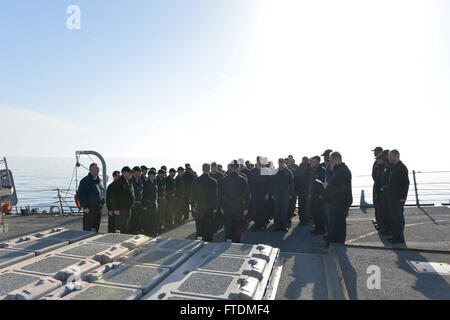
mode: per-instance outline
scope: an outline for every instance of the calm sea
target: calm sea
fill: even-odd
[[[48,211],[51,205],[57,205],[57,187],[63,196],[67,195],[67,201],[73,204],[73,195],[76,189],[76,177],[74,173],[75,163],[75,158],[43,158],[7,157],[9,167],[12,171],[19,201],[18,208],[28,206]],[[416,176],[420,201],[424,203],[448,203],[450,199],[450,171],[440,172],[418,172]],[[130,166],[141,165],[152,166],[159,169],[163,164],[169,168],[173,167],[184,166],[184,161],[177,162],[168,160],[112,158],[106,159],[108,177],[114,170],[118,170],[126,165]],[[372,204],[372,179],[369,172],[356,168],[351,168],[353,175],[353,184],[354,204],[360,204],[361,190],[364,190],[366,201]],[[415,194],[412,173],[410,177],[411,185],[408,197],[408,203],[415,203]],[[77,173],[78,181],[87,174],[87,170],[80,166]],[[84,155],[80,160],[82,165],[87,167],[93,161]],[[201,172],[201,163],[190,162],[195,171]],[[371,163],[364,167],[371,168]],[[415,168],[409,168],[411,172]]]

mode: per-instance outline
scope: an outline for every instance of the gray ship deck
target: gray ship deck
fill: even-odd
[[[275,299],[331,299],[340,297],[354,299],[450,299],[450,275],[426,274],[416,272],[406,261],[414,261],[450,263],[450,209],[446,207],[407,207],[405,211],[406,226],[405,231],[406,244],[393,246],[374,229],[371,221],[374,215],[372,210],[351,209],[347,223],[347,241],[345,246],[333,246],[334,254],[338,262],[339,268],[338,276],[334,277],[329,264],[329,255],[322,237],[310,234],[310,226],[299,226],[295,217],[288,233],[272,232],[272,226],[265,232],[255,232],[245,231],[242,242],[254,244],[262,243],[281,248],[281,272]],[[82,217],[20,216],[7,216],[6,221],[9,225],[9,233],[0,235],[0,241],[57,226],[62,226],[73,229],[81,229]],[[163,235],[175,238],[195,238],[195,222],[191,220]],[[381,288],[369,290],[366,284],[368,276],[367,267],[371,265],[378,265],[381,271]],[[107,232],[107,217],[103,217],[100,232]],[[214,241],[224,241],[223,230],[215,235]],[[337,289],[339,281],[332,280],[343,276],[344,286]]]

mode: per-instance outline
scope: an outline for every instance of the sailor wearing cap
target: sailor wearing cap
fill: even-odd
[[[177,209],[176,190],[176,184],[175,177],[176,171],[173,167],[169,171],[169,176],[167,176],[165,180],[166,186],[166,214],[164,219],[165,223],[165,228],[170,229],[174,226],[174,217]]]
[[[388,159],[389,150],[385,150],[376,157],[376,163],[381,169],[379,175],[378,173],[376,184],[377,188],[376,193],[379,222],[378,226],[381,231],[382,235],[387,235],[393,233],[389,223],[390,212],[389,205],[389,188],[390,166]]]
[[[157,236],[158,232],[157,227],[157,221],[159,221],[158,214],[158,207],[157,203],[158,193],[158,187],[155,180],[156,174],[156,170],[150,170],[148,174],[148,180],[144,183],[143,190],[143,203],[142,226],[145,235],[153,237]]]
[[[119,179],[121,175],[120,171],[117,171],[117,170],[112,173],[113,181],[107,188],[106,197],[106,201],[108,212],[108,233],[114,233],[114,229],[115,225],[114,220],[115,214],[114,216],[112,205],[112,198],[111,196],[114,182],[118,180]]]
[[[210,163],[205,163],[202,167],[203,174],[194,181],[192,193],[193,206],[192,209],[196,224],[196,231],[197,237],[202,237],[204,241],[213,242],[213,235],[216,231],[215,216],[218,206],[218,188],[217,181],[210,176]]]
[[[271,186],[271,193],[273,194],[274,202],[274,224],[273,231],[288,231],[288,207],[289,201],[293,195],[294,187],[294,181],[292,172],[288,169],[284,159],[279,158],[279,169],[277,173],[273,178]]]
[[[325,170],[325,172],[324,183],[328,183],[332,175],[332,171],[330,165],[330,161],[329,156],[332,151],[331,149],[328,149],[324,151],[324,153],[320,156],[322,156],[324,160],[322,164],[321,165]],[[327,231],[329,230],[329,219],[330,205],[328,200],[326,196],[324,198],[324,202],[323,206],[324,210],[325,224]]]
[[[147,179],[147,174],[149,169],[144,165],[141,165],[140,170],[141,168],[141,179],[144,184],[146,182],[148,178]]]
[[[220,206],[224,215],[225,224],[225,240],[229,239],[233,242],[240,242],[241,238],[245,215],[248,214],[249,202],[250,201],[249,194],[249,188],[247,180],[238,174],[239,164],[237,160],[233,160],[229,165],[230,171],[228,175],[222,179],[222,188],[220,198]]]
[[[311,174],[311,166],[308,157],[302,157],[302,161],[293,173],[294,177],[294,209],[295,207],[295,200],[298,196],[298,213],[301,227],[309,224],[311,218],[310,209],[310,204],[308,195],[309,191],[309,181]],[[293,214],[293,211],[288,212]]]
[[[129,233],[136,234],[140,233],[141,225],[142,198],[143,192],[143,182],[141,179],[141,169],[139,166],[135,166],[132,170],[133,171],[133,175],[131,180],[133,185],[135,200],[135,204],[132,210],[130,221],[129,229]]]
[[[128,233],[130,216],[131,216],[131,210],[133,207],[135,202],[133,185],[131,181],[132,175],[132,170],[127,166],[122,168],[121,172],[121,176],[113,185],[111,192],[112,201],[111,201],[113,213],[115,215],[114,220],[115,225],[114,230],[115,232],[119,231],[121,233]]]
[[[380,215],[377,195],[378,197],[378,191],[380,188],[379,183],[379,179],[383,169],[384,165],[385,164],[382,165],[378,164],[377,160],[373,163],[372,172],[372,177],[374,182],[373,187],[373,201],[375,214],[375,218],[374,223],[377,230],[381,230],[380,223]],[[371,151],[374,152],[375,160],[382,153],[383,149],[380,147],[377,147]]]
[[[262,157],[258,156],[256,160],[256,167],[251,170],[250,188],[253,217],[255,222],[250,231],[266,230],[268,222],[268,216],[267,212],[268,208],[268,203],[270,191],[270,185],[272,176],[266,174],[262,174],[263,163],[262,162]]]
[[[158,233],[162,232],[161,231],[161,227],[166,214],[166,182],[165,178],[166,172],[163,167],[159,170],[158,169],[158,174],[156,178],[156,183],[158,187],[158,221],[156,222],[157,226]]]
[[[216,180],[218,185],[218,191],[219,195],[221,191],[221,185],[223,177],[226,175],[218,170],[218,166],[216,162],[212,162],[211,165],[211,171],[210,176]],[[224,223],[224,217],[219,207],[215,216],[216,222],[216,226],[217,230],[219,230],[223,227]]]
[[[192,205],[192,201],[191,196],[193,183],[197,176],[196,174],[189,163],[185,163],[185,172],[183,176],[184,180],[185,192],[185,210],[183,213],[183,219],[184,221],[188,220],[189,216],[189,205]]]
[[[183,167],[178,167],[177,171],[178,173],[175,179],[176,189],[176,204],[177,202],[174,218],[174,224],[176,225],[181,224],[183,218],[184,212],[188,211],[189,209],[188,207],[186,210],[185,192],[184,177],[183,179],[184,171],[185,171]]]

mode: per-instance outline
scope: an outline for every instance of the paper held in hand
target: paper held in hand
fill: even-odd
[[[325,185],[325,183],[318,179],[315,179],[315,181],[323,185]]]

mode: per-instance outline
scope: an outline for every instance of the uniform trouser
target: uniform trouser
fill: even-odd
[[[183,220],[185,221],[189,219],[189,209],[190,199],[190,195],[187,194],[185,197],[185,200],[183,210]]]
[[[114,223],[115,216],[114,214],[110,215],[109,216],[109,211],[108,214],[108,233],[114,233],[115,231],[114,229],[115,225],[115,221]]]
[[[323,204],[324,211],[325,225],[327,233],[329,233],[330,227],[330,204],[328,202],[324,201],[324,206]]]
[[[346,219],[349,209],[350,208],[343,208],[337,207],[333,205],[330,205],[329,210],[329,223],[328,238],[328,242],[339,243],[345,243],[346,235]]]
[[[399,202],[400,201],[392,202],[391,200],[390,205],[391,210],[390,214],[391,218],[390,220],[392,229],[392,236],[394,239],[404,241],[404,229],[405,225],[404,212],[404,204]]]
[[[141,221],[142,207],[141,203],[135,203],[134,207],[132,209],[130,220],[129,230],[128,232],[132,234],[137,233],[140,231],[141,227]]]
[[[156,229],[158,230],[158,234],[161,230],[161,226],[165,217],[166,213],[167,206],[167,202],[165,198],[160,198],[157,200],[158,208],[158,212],[156,224]]]
[[[271,195],[269,198],[270,199],[266,201],[266,216],[268,220],[273,219],[274,215],[274,201]]]
[[[289,198],[288,194],[282,194],[278,195],[274,195],[274,228],[276,229],[281,228],[285,228],[287,227],[288,219],[288,212]]]
[[[89,213],[84,213],[83,216],[83,230],[88,231],[92,231],[90,230],[95,229],[97,233],[98,231],[100,226],[101,216],[101,212],[102,206],[98,204],[99,205],[88,205]]]
[[[185,205],[184,203],[184,199],[181,199],[179,197],[176,201],[176,210],[174,216],[174,223],[176,224],[180,224],[183,220],[184,209]]]
[[[212,242],[214,233],[216,229],[214,215],[213,210],[209,209],[203,209],[199,208],[196,213],[196,217],[195,221],[196,225],[196,237],[202,237],[204,241]]]
[[[267,224],[267,219],[268,221],[267,215],[266,202],[265,197],[266,196],[262,195],[258,197],[253,199],[252,204],[253,214],[256,228],[257,227],[262,227],[262,226]]]
[[[314,225],[314,229],[318,232],[325,232],[325,224],[324,207],[324,203],[323,199],[319,199],[318,197],[313,195],[311,198],[311,211]]]
[[[377,188],[374,184],[373,189],[373,200],[375,215],[375,221],[378,223],[376,224],[380,223],[380,215],[378,201],[378,195]]]
[[[142,204],[147,209],[142,211],[142,227],[144,231],[144,234],[148,236],[152,236],[156,235],[158,231],[157,229],[158,213],[158,209],[157,202],[155,201],[147,201]]]
[[[239,210],[232,212],[228,211],[224,208],[224,222],[225,236],[225,240],[231,239],[235,243],[240,243],[244,224],[244,218],[243,211]]]
[[[114,226],[114,231],[120,231],[120,233],[125,234],[129,232],[129,225],[131,214],[131,209],[121,209],[119,210],[119,214],[114,217],[115,228]]]
[[[250,201],[249,204],[248,213],[244,218],[246,223],[249,223],[254,220],[254,217],[252,209],[252,201]]]
[[[392,230],[390,219],[391,215],[390,211],[390,206],[389,195],[387,191],[382,191],[379,195],[378,201],[379,205],[381,208],[381,212],[380,216],[382,223],[382,227],[383,231],[390,233]]]
[[[384,212],[383,214],[384,209],[383,206],[383,202],[382,198],[381,191],[378,190],[376,193],[376,202],[374,205],[376,216],[376,218],[377,224],[380,229],[385,229],[386,225],[384,218]]]
[[[168,198],[166,201],[166,208],[165,219],[166,225],[168,228],[172,228],[174,223],[174,217],[176,213],[177,209],[177,202],[176,198]]]
[[[214,217],[215,221],[216,231],[220,230],[224,225],[224,215],[221,211],[221,208],[219,208],[216,213],[215,218]]]
[[[298,194],[298,208],[299,218],[301,223],[307,223],[309,219],[307,202],[308,196],[306,191],[300,191]]]

